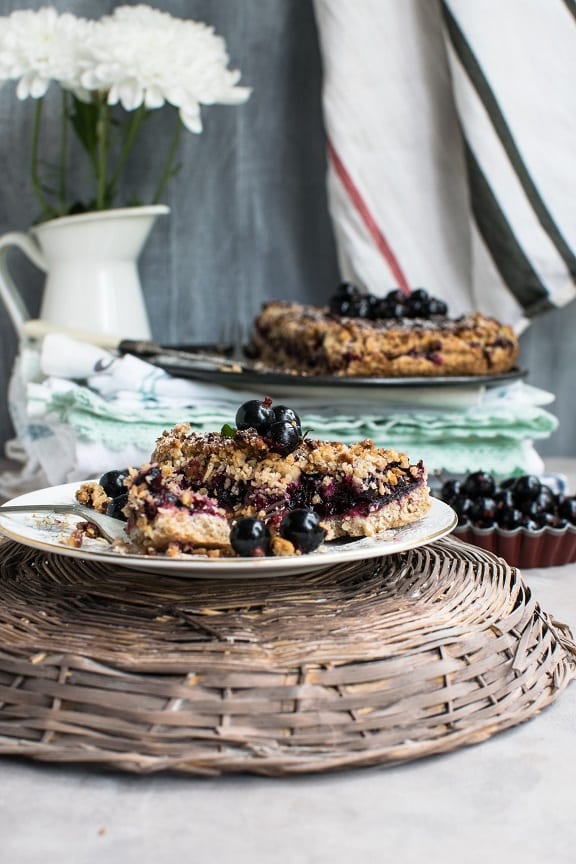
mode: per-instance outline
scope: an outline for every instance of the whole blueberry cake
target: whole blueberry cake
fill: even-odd
[[[267,399],[245,402],[236,413],[236,427],[225,426],[221,432],[198,433],[183,422],[159,437],[149,464],[122,473],[121,492],[115,497],[116,489],[110,488],[109,513],[120,499],[121,510],[127,520],[127,534],[138,551],[174,555],[202,552],[209,555],[273,555],[306,553],[314,550],[325,540],[373,535],[383,530],[410,524],[426,514],[431,504],[425,467],[421,462],[411,465],[407,456],[395,451],[376,447],[370,439],[350,445],[310,439],[302,431],[299,418],[291,409]],[[110,482],[110,471],[96,484],[85,484],[77,494],[86,502],[103,500],[97,490]]]
[[[362,293],[354,286],[344,282],[325,307],[277,301],[264,304],[254,324],[250,348],[253,356],[267,367],[308,375],[400,377],[480,375],[506,372],[513,368],[519,353],[519,342],[512,328],[478,312],[456,318],[449,318],[445,302],[432,297],[423,289],[416,290],[408,297],[396,290],[381,298]]]

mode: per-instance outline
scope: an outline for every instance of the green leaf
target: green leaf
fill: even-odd
[[[231,438],[235,436],[236,428],[230,424],[227,423],[222,426],[221,431],[221,435],[224,437]]]

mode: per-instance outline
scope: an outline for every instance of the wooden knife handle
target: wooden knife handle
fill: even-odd
[[[28,338],[36,339],[40,339],[51,333],[57,333],[68,336],[74,339],[104,348],[113,349],[117,349],[120,342],[120,337],[93,331],[88,331],[56,325],[42,319],[28,319],[22,324],[21,333]]]

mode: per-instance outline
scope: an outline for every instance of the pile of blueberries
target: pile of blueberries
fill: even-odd
[[[443,301],[429,295],[424,288],[415,289],[409,296],[396,288],[383,297],[377,297],[368,293],[362,293],[358,287],[352,283],[344,282],[339,287],[334,295],[330,298],[329,307],[331,313],[338,316],[376,320],[377,319],[429,319],[439,316],[446,316],[448,312],[447,304]]]
[[[254,429],[266,439],[271,450],[282,455],[287,455],[295,450],[303,440],[301,421],[296,412],[284,405],[273,406],[269,396],[262,400],[250,400],[242,404],[236,414],[235,423],[238,430]],[[325,534],[318,516],[314,511],[302,507],[286,513],[281,522],[278,530],[281,537],[291,542],[300,553],[306,554],[315,550],[323,542]],[[230,541],[233,549],[242,557],[258,557],[270,554],[271,548],[271,536],[268,526],[261,520],[254,517],[243,517],[235,522],[231,528]]]
[[[321,527],[318,515],[312,510],[302,508],[291,510],[285,514],[280,524],[278,532],[281,537],[291,542],[297,551],[303,554],[308,554],[320,546],[325,536],[325,530]],[[268,526],[261,520],[254,517],[244,517],[233,523],[230,534],[230,542],[234,550],[242,557],[262,557],[271,554],[271,535]]]
[[[272,401],[269,396],[262,400],[250,400],[242,404],[236,414],[235,422],[237,430],[246,430],[252,428],[266,439],[271,450],[282,455],[287,455],[295,450],[303,440],[302,428],[299,416],[290,408],[284,405],[278,405],[272,408]]]
[[[103,474],[98,481],[106,494],[111,499],[107,509],[107,515],[123,521],[127,521],[125,516],[122,511],[126,504],[128,499],[128,494],[123,481],[128,477],[128,469],[122,470],[111,470]]]
[[[453,479],[444,482],[439,496],[454,509],[458,517],[458,524],[462,526],[469,525],[480,528],[500,528],[506,530],[521,528],[531,531],[537,531],[546,527],[564,529],[568,524],[576,525],[576,497],[556,494],[534,475],[523,475],[516,478],[509,478],[497,484],[490,472],[478,471],[467,475],[464,480]]]

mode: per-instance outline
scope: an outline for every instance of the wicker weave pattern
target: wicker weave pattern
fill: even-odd
[[[551,702],[576,674],[576,647],[568,630],[541,610],[518,572],[487,552],[449,538],[408,553],[268,582],[213,582],[160,577],[37,552],[9,542],[0,547],[0,754],[18,754],[58,762],[97,762],[140,773],[174,768],[200,775],[239,771],[280,775],[404,761],[482,741],[500,730],[525,721]]]

